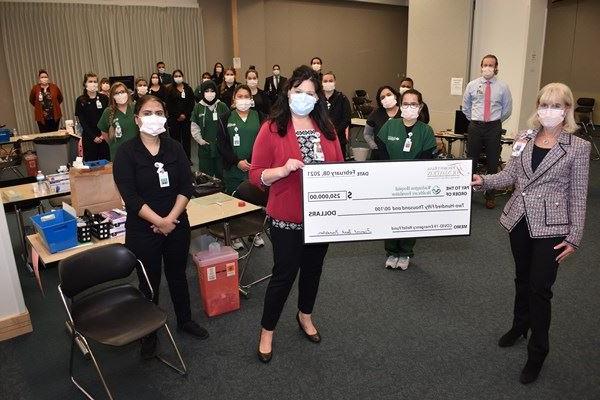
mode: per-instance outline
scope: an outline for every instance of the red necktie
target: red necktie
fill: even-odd
[[[484,113],[483,117],[485,122],[489,122],[491,118],[491,91],[490,82],[489,80],[485,82],[486,84],[484,95]]]

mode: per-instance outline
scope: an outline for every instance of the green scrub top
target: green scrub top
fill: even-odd
[[[420,121],[416,122],[412,129],[411,139],[412,143],[410,151],[406,152],[404,150],[405,143],[408,136],[402,119],[389,119],[378,132],[378,136],[385,145],[391,160],[413,160],[418,158],[419,154],[424,151],[432,149],[436,147],[436,143],[434,134],[432,128],[428,125]]]
[[[213,158],[218,158],[219,156],[217,145],[217,136],[219,123],[218,118],[229,111],[228,107],[223,103],[219,101],[216,105],[216,107],[213,112],[207,107],[199,103],[195,105],[194,109],[191,116],[191,121],[197,124],[200,128],[203,139],[209,143],[208,145],[198,146],[198,154],[200,159]],[[217,115],[215,119],[213,116],[215,111]]]
[[[111,160],[115,160],[115,155],[118,148],[121,144],[135,137],[138,133],[138,127],[135,122],[133,105],[129,105],[125,113],[124,113],[117,109],[113,118],[112,123],[109,123],[110,112],[110,107],[107,107],[104,111],[97,125],[101,132],[108,132],[111,126],[115,128],[118,124],[121,127],[122,135],[119,139],[115,137],[112,141],[108,141]]]
[[[235,109],[229,117],[227,123],[227,133],[232,144],[232,148],[237,157],[241,160],[249,160],[256,137],[260,128],[260,121],[258,112],[254,110],[250,110],[246,121],[242,120]],[[240,183],[248,179],[248,173],[241,170],[235,165],[228,170],[224,170],[223,173],[227,192],[232,193]],[[237,145],[236,135],[239,135],[239,145]]]

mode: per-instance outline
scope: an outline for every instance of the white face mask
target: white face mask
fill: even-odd
[[[548,128],[554,128],[564,121],[565,110],[561,109],[545,108],[547,109],[539,108],[538,109],[537,113],[539,121],[543,127]]]
[[[117,104],[122,105],[127,103],[128,99],[128,94],[126,93],[122,93],[114,95],[114,99]]]
[[[167,120],[165,116],[159,116],[152,114],[153,115],[139,117],[142,123],[140,127],[140,131],[153,136],[157,136],[162,133],[166,131],[165,124]]]
[[[235,76],[233,75],[225,75],[224,80],[226,83],[230,84],[234,83],[235,80]]]
[[[487,66],[482,68],[482,76],[486,79],[491,79],[494,75],[494,68],[492,67]]]
[[[86,83],[86,90],[92,92],[96,92],[98,88],[98,86],[97,82],[90,82]]]
[[[335,82],[324,82],[323,85],[323,90],[329,92],[331,92],[335,90]]]
[[[174,78],[173,77],[174,82],[178,84],[182,83],[183,81],[183,77],[179,76]]]
[[[216,95],[216,93],[214,92],[205,92],[204,94],[204,98],[209,102],[211,102],[215,99]]]
[[[312,65],[312,69],[316,72],[322,71],[321,70],[321,64],[315,64],[317,63],[313,64]]]
[[[278,76],[280,74],[280,70],[276,69],[275,68],[272,72],[274,76]]]
[[[410,89],[406,87],[401,87],[400,86],[399,91],[401,95],[405,93],[405,92]]]
[[[252,99],[236,99],[235,101],[235,105],[236,109],[243,112],[247,111],[251,108],[252,104]]]
[[[152,78],[151,81],[152,85],[158,85],[159,83],[159,79],[157,78]]]
[[[102,84],[101,89],[102,87],[102,91],[107,92],[110,90],[110,85],[108,84]]]
[[[48,84],[49,80],[49,78],[47,77],[43,77],[45,78],[40,78],[40,83],[44,85]]]
[[[216,67],[218,68],[215,68],[216,73],[220,73],[224,70],[220,67]]]
[[[392,108],[397,105],[397,101],[394,95],[390,95],[381,100],[382,105],[385,109],[389,109]]]
[[[205,82],[211,79],[207,78],[202,78],[202,82]]]
[[[160,67],[162,68],[158,68],[158,72],[161,74],[164,74],[166,70],[164,67]]]
[[[258,80],[254,79],[249,79],[251,80],[247,80],[247,85],[251,88],[256,88],[258,85]]]
[[[401,106],[401,117],[408,120],[414,120],[418,118],[419,112],[419,108],[413,108],[409,106]]]
[[[148,87],[146,86],[139,86],[138,88],[137,86],[137,91],[138,95],[142,96],[148,93]]]

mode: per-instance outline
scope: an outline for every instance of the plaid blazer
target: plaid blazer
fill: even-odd
[[[514,186],[514,190],[501,215],[500,224],[510,232],[521,219],[525,215],[531,238],[538,238],[566,236],[566,241],[575,247],[579,246],[583,233],[585,218],[588,185],[590,150],[591,146],[589,142],[565,132],[561,132],[555,145],[547,154],[534,173],[532,169],[532,158],[533,142],[538,130],[529,130],[521,134],[520,140],[527,141],[522,153],[512,156],[505,168],[497,174],[483,176],[482,189],[496,189]]]

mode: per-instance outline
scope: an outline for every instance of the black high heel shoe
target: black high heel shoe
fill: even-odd
[[[527,328],[524,332],[520,330],[514,329],[516,328],[512,328],[500,338],[498,342],[498,346],[503,348],[506,347],[512,347],[521,336],[526,339],[527,337]]]
[[[519,379],[522,384],[528,384],[536,381],[543,366],[543,362],[538,362],[528,359],[522,371]]]
[[[298,323],[299,327],[299,328],[304,334],[307,338],[310,341],[314,343],[318,343],[321,341],[321,337],[318,331],[314,334],[313,335],[309,335],[305,330],[302,325],[299,317],[299,313],[296,314],[296,319]]]
[[[261,352],[260,349],[260,343],[261,335],[259,335],[259,342],[257,348],[257,355],[260,361],[265,364],[270,362],[272,358],[273,351],[266,353]]]

